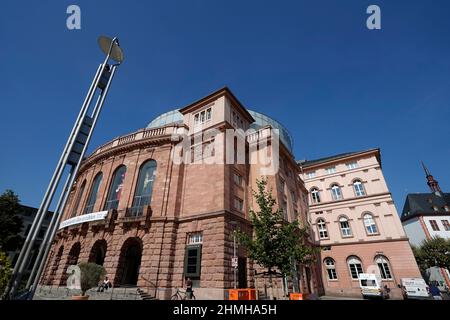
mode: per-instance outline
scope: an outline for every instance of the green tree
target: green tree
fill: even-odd
[[[293,273],[294,262],[308,265],[313,261],[316,251],[310,246],[306,244],[307,229],[300,227],[298,221],[288,222],[284,219],[283,209],[274,210],[276,202],[272,195],[272,190],[267,190],[267,179],[260,180],[257,180],[257,191],[253,192],[254,196],[259,207],[259,211],[250,210],[250,217],[253,228],[253,235],[240,231],[236,231],[236,236],[239,241],[247,250],[249,258],[261,266],[267,269],[269,276],[269,283],[271,290],[271,295],[273,298],[273,291],[272,276],[277,270],[286,276],[295,276]]]
[[[78,265],[80,269],[81,273],[80,286],[81,286],[82,296],[84,296],[88,290],[97,286],[102,278],[105,276],[106,272],[103,266],[98,265],[94,263],[87,262],[83,262]]]
[[[0,249],[7,251],[12,251],[18,248],[22,243],[22,239],[19,234],[23,226],[22,219],[18,215],[21,209],[20,206],[20,201],[18,197],[14,192],[10,190],[6,190],[0,197]]]
[[[4,252],[0,251],[0,293],[3,293],[12,275],[11,264],[7,256]]]
[[[450,239],[446,239],[439,237],[433,237],[435,238],[424,240],[420,246],[421,247],[413,247],[413,252],[415,256],[417,262],[422,272],[431,267],[438,267],[445,268],[450,270]]]

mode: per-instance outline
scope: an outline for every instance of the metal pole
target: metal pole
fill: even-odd
[[[80,156],[80,160],[83,158],[86,151],[91,138],[106,97],[109,91],[110,85],[114,77],[116,71],[117,65],[114,65],[111,70],[110,76],[107,84],[101,95],[99,97],[93,111],[93,120],[91,129],[86,141],[85,145]],[[33,283],[32,292],[30,297],[33,297],[44,268],[44,267],[47,262],[48,255],[51,247],[51,240],[45,243],[45,249],[41,248],[41,251],[44,251],[43,258],[44,258],[43,263],[41,263]],[[69,193],[67,192],[61,206],[61,212],[57,216],[57,221],[52,227],[51,235],[52,235],[50,239],[54,239],[62,216],[62,209],[64,208],[68,198]],[[81,160],[77,165],[72,175],[71,176],[71,180],[68,187],[68,191],[72,188],[73,182],[81,164]],[[46,231],[50,231],[50,229]]]
[[[36,217],[33,222],[34,228],[33,232],[30,231],[23,249],[22,249],[14,271],[12,277],[12,285],[10,289],[8,287],[6,292],[12,299],[14,296],[21,279],[32,248],[44,218],[47,212],[61,177],[64,171],[64,167],[75,142],[76,137],[80,129],[91,102],[101,76],[105,68],[105,64],[99,65],[99,67],[83,104],[73,129],[67,142],[44,198]]]
[[[234,250],[233,248],[234,254],[234,258],[236,258],[236,235],[234,230],[233,237],[233,244]],[[237,287],[236,281],[237,271],[237,266],[234,266],[234,289],[238,288]]]
[[[28,289],[31,283],[43,253],[43,246],[44,248],[46,242],[49,241],[49,236],[51,229],[53,223],[61,207],[61,204],[63,200],[63,196],[66,191],[69,184],[73,172],[73,168],[72,168],[70,173],[66,180],[66,181],[63,188],[63,192],[62,192],[60,197],[58,203],[47,230],[46,231],[43,241],[39,249],[39,252],[32,270],[29,277],[26,285],[26,289]]]

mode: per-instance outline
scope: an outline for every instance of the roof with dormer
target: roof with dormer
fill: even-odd
[[[435,215],[439,216],[446,215],[450,215],[450,211],[445,211],[450,209],[450,193],[416,193],[414,194],[408,194],[405,202],[401,217],[401,221],[405,221],[419,216],[430,216]]]

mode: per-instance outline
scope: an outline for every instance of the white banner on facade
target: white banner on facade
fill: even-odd
[[[72,218],[66,220],[61,223],[59,229],[62,229],[66,227],[78,224],[83,224],[81,223],[96,221],[105,219],[108,213],[108,211],[100,211],[102,212],[97,212],[83,215]]]

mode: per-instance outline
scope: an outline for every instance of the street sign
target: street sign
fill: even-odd
[[[238,268],[238,257],[232,257],[232,267],[237,268]]]

